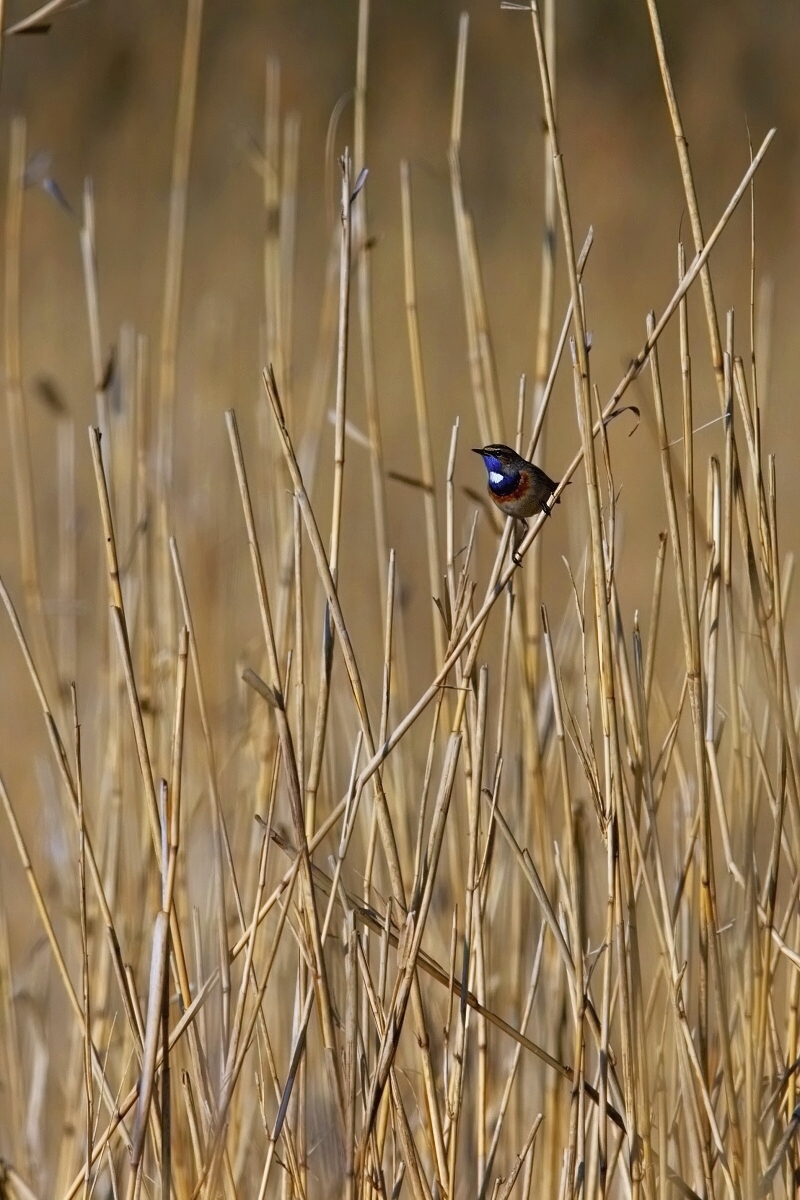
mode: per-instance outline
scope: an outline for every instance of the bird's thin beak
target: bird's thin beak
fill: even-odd
[[[472,452],[476,453],[482,456],[484,452],[483,449],[473,448],[472,447]]]

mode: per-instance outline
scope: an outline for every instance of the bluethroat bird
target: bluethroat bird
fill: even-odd
[[[506,445],[496,444],[473,450],[482,457],[488,474],[488,494],[501,512],[522,522],[523,528],[527,530],[527,518],[541,512],[548,516],[552,515],[550,500],[558,485],[542,469],[527,460]],[[515,553],[513,559],[517,566],[521,564]]]

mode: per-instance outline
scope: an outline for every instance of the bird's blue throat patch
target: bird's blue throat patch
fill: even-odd
[[[504,469],[502,464],[498,458],[491,454],[484,452],[482,454],[487,471],[500,474],[504,474]]]
[[[493,494],[499,496],[505,496],[515,491],[520,481],[520,473],[503,466],[499,459],[492,455],[487,455],[484,460],[489,474],[489,487]]]

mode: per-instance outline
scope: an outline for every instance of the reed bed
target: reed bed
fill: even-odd
[[[126,325],[113,364],[104,361],[92,186],[84,189],[80,235],[97,418],[86,441],[67,411],[57,413],[57,529],[38,528],[20,356],[20,256],[27,160],[25,121],[12,122],[5,230],[5,359],[22,588],[1,580],[5,653],[22,660],[45,726],[35,754],[47,754],[68,866],[57,889],[45,836],[28,852],[21,811],[38,800],[0,788],[6,824],[0,887],[24,874],[25,890],[0,904],[0,1193],[12,1197],[392,1197],[743,1197],[795,1195],[800,974],[800,757],[795,666],[786,644],[794,559],[779,544],[776,458],[761,444],[762,370],[754,237],[751,303],[743,337],[713,298],[713,249],[738,204],[754,203],[753,182],[773,134],[754,150],[729,203],[706,234],[654,0],[646,0],[684,187],[689,244],[676,247],[675,292],[661,314],[642,314],[641,348],[609,397],[592,382],[591,236],[575,236],[558,133],[554,3],[517,7],[542,84],[545,215],[534,379],[521,379],[513,424],[501,396],[479,248],[460,168],[469,20],[460,20],[448,159],[471,388],[479,437],[537,454],[557,380],[574,394],[575,456],[559,473],[560,521],[573,522],[586,556],[566,565],[571,588],[564,611],[550,611],[541,580],[548,522],[540,515],[519,541],[481,497],[464,496],[466,448],[456,420],[448,449],[433,444],[418,302],[412,167],[399,162],[405,302],[419,468],[413,477],[390,472],[384,454],[373,324],[367,160],[369,0],[360,0],[352,150],[330,155],[336,198],[311,394],[299,404],[293,366],[298,124],[281,106],[279,64],[268,63],[261,169],[265,210],[263,388],[255,411],[225,413],[233,502],[218,500],[226,537],[249,552],[246,586],[256,637],[235,631],[227,605],[192,593],[176,526],[175,469],[189,450],[176,432],[181,284],[203,4],[189,0],[176,122],[161,332],[155,343]],[[663,514],[648,612],[626,612],[617,592],[635,549],[624,541],[613,448],[648,425],[657,432],[652,502]],[[92,628],[94,675],[78,688],[76,463],[91,464],[104,601]],[[695,462],[693,357],[710,354],[721,414],[713,456]],[[398,496],[421,514],[426,540],[406,562],[391,547],[388,513]],[[346,579],[344,495],[353,488],[375,529]],[[430,627],[421,631],[401,602],[401,581],[413,578],[430,599]],[[355,426],[348,406],[352,356],[359,353],[367,429]],[[221,661],[239,680],[232,713],[210,702]],[[34,948],[47,962],[49,990],[17,983]],[[354,589],[373,610],[377,640],[347,615]],[[709,342],[690,345],[689,296],[699,294]],[[42,560],[59,581],[56,619],[44,603]],[[333,474],[320,470],[332,408]],[[558,270],[570,285],[566,312],[555,310]],[[357,441],[366,446],[369,470],[348,471]],[[667,325],[678,326],[678,356],[659,345]],[[421,646],[428,655],[425,687],[415,685]],[[667,596],[678,605],[675,629],[663,617]],[[330,146],[350,139],[333,123]]]

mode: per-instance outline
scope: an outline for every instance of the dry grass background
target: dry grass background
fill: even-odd
[[[0,1186],[16,1197],[83,1194],[268,1195],[789,1195],[794,1192],[800,806],[792,549],[798,491],[793,403],[798,351],[792,328],[800,107],[793,81],[800,26],[792,4],[674,4],[660,14],[707,236],[734,192],[770,126],[779,130],[755,177],[757,376],[751,374],[751,194],[746,191],[710,258],[723,351],[716,376],[699,283],[659,342],[660,378],[647,363],[621,400],[642,410],[613,422],[596,442],[599,508],[580,465],[561,506],[514,572],[482,495],[482,470],[467,448],[516,433],[520,373],[528,375],[521,438],[527,445],[573,286],[557,205],[551,328],[540,305],[548,154],[532,15],[483,4],[471,10],[458,159],[465,208],[454,222],[452,127],[459,6],[369,5],[367,104],[354,100],[360,6],[204,3],[188,168],[185,239],[176,239],[176,120],[187,17],[201,12],[192,4],[88,4],[55,12],[50,32],[3,41],[0,160],[6,163],[4,357],[11,435],[0,442],[0,577],[30,645],[54,724],[49,726],[10,622],[0,636],[0,771],[8,820],[0,832]],[[591,333],[591,381],[605,405],[677,286],[677,239],[695,253],[685,191],[645,4],[558,5],[557,120],[577,252],[593,226],[581,321]],[[582,444],[575,406],[595,401],[572,370],[566,342],[537,453],[559,479]],[[199,995],[204,1005],[156,1078],[151,1107],[131,1108],[90,1170],[115,1106],[153,1072],[151,1056]],[[427,416],[409,347],[400,160],[409,165],[418,322]],[[339,158],[347,145],[370,175],[343,228]],[[24,411],[38,555],[17,521],[27,493],[23,455],[11,460]],[[71,212],[22,175],[44,150]],[[369,293],[379,434],[370,417],[363,297]],[[339,812],[307,869],[290,851]],[[330,669],[322,652],[327,599],[339,598]],[[396,746],[387,738],[423,696],[429,703]],[[731,484],[734,438],[744,480],[739,523]],[[662,382],[669,453],[659,458],[658,385]],[[183,642],[178,556],[193,621]],[[250,495],[259,551],[251,556],[244,519]],[[345,894],[327,911],[337,853]],[[697,433],[688,465],[681,436],[686,411]],[[351,263],[349,311],[342,301],[340,262]],[[733,396],[734,423],[707,425]],[[270,897],[269,912],[247,941],[252,914]],[[552,658],[541,636],[541,604],[552,628]],[[370,740],[391,749],[376,775]],[[261,372],[270,360],[277,374],[272,401]],[[72,681],[81,728],[77,770]]]

